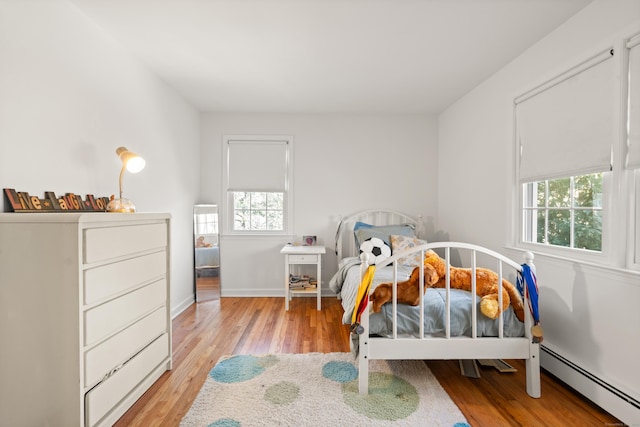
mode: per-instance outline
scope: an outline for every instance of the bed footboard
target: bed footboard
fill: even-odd
[[[425,244],[402,253],[394,255],[375,268],[392,265],[394,269],[392,288],[392,312],[393,332],[390,337],[369,336],[369,314],[371,304],[364,310],[359,320],[358,341],[359,394],[368,394],[369,360],[383,359],[388,360],[412,359],[417,360],[454,359],[524,359],[526,368],[526,391],[530,397],[539,398],[541,394],[540,383],[539,340],[533,337],[530,329],[535,325],[529,308],[528,291],[524,291],[524,337],[508,337],[503,334],[503,312],[498,316],[499,332],[497,337],[482,337],[476,332],[477,317],[482,315],[476,308],[476,304],[472,304],[471,315],[473,328],[470,336],[451,336],[450,299],[450,282],[449,271],[452,250],[468,252],[471,264],[472,294],[476,289],[476,261],[478,254],[495,262],[495,270],[499,278],[499,306],[502,307],[502,281],[505,269],[518,273],[522,271],[522,266],[498,253],[475,245],[453,242],[442,242]],[[424,267],[420,267],[420,332],[414,336],[398,336],[397,329],[397,267],[398,259],[420,251],[423,258],[427,250],[443,250],[446,264],[446,330],[443,336],[431,336],[424,333]],[[533,254],[526,252],[525,261],[535,273]],[[361,278],[367,267],[365,255],[361,267]]]

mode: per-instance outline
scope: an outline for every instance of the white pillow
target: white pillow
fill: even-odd
[[[391,235],[390,237],[392,252],[394,255],[420,245],[428,243],[427,241],[412,237],[400,235]],[[399,264],[405,265],[413,267],[419,266],[422,261],[421,256],[421,252],[417,252],[408,256],[400,258],[398,261]]]

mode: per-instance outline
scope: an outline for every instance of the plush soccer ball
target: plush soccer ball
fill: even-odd
[[[391,256],[391,249],[382,239],[375,237],[371,237],[363,242],[360,247],[360,253],[369,253],[369,258],[370,264],[375,264],[379,263],[383,261],[387,258]]]

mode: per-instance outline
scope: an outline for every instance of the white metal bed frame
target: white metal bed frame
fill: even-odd
[[[526,391],[533,398],[540,398],[540,372],[539,343],[535,341],[530,331],[534,323],[530,311],[525,308],[525,337],[504,337],[503,332],[504,321],[501,313],[499,317],[499,337],[478,337],[476,329],[478,312],[476,305],[472,305],[472,337],[451,337],[450,332],[450,285],[449,270],[452,249],[469,251],[471,256],[472,282],[472,293],[475,294],[475,273],[478,253],[496,260],[495,270],[499,277],[499,306],[502,306],[502,289],[503,267],[507,267],[519,272],[523,269],[519,264],[498,253],[476,245],[457,242],[439,242],[425,244],[394,255],[375,267],[381,268],[387,265],[393,265],[393,297],[392,301],[393,325],[392,338],[369,336],[369,305],[361,315],[360,326],[358,359],[359,373],[359,394],[368,394],[368,361],[379,359],[389,360],[468,359],[524,359],[526,368]],[[446,267],[446,332],[444,337],[425,336],[423,298],[424,268],[420,268],[420,331],[417,337],[398,336],[396,323],[397,315],[397,259],[420,251],[423,259],[426,251],[431,249],[444,249]],[[354,214],[341,221],[336,239],[336,251],[339,260],[343,255],[355,255],[355,244],[348,243],[346,249],[343,236],[349,236],[349,240],[353,240],[353,226],[358,220],[376,225],[406,223],[415,224],[419,229],[420,221],[399,212],[379,210],[370,210]],[[533,254],[526,252],[525,261],[535,273],[533,262]],[[362,256],[361,278],[367,267],[367,255]],[[524,306],[529,307],[528,294],[525,291]]]

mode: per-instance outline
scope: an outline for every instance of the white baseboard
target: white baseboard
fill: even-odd
[[[176,317],[194,303],[195,303],[195,294],[193,294],[178,304],[172,307],[171,314],[171,318],[173,319]]]
[[[284,291],[271,289],[237,289],[237,288],[225,290],[224,285],[221,288],[221,297],[273,297],[284,298]],[[320,297],[336,297],[336,294],[332,291],[328,289],[327,290],[323,289]],[[304,297],[311,297],[315,298],[316,294],[298,294],[293,298]]]
[[[640,401],[636,398],[610,384],[606,381],[582,368],[545,346],[541,346],[540,357],[542,367],[596,404],[628,425],[640,425]]]

